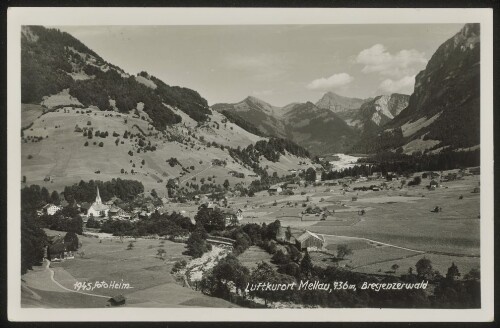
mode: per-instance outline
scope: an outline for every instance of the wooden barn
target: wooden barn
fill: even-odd
[[[279,186],[273,186],[268,189],[269,196],[270,195],[276,195],[283,191],[283,189]]]
[[[118,295],[113,297],[108,300],[109,305],[113,306],[117,306],[124,305],[126,301],[125,297],[122,295]]]
[[[322,249],[325,245],[325,241],[323,237],[310,231],[306,230],[303,234],[296,238],[296,244],[299,250],[307,250],[318,249],[318,250]]]

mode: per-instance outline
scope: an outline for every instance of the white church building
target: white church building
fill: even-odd
[[[87,214],[90,218],[90,216],[97,217],[107,217],[108,215],[109,210],[109,206],[106,205],[102,203],[100,196],[98,186],[97,189],[97,194],[95,202],[91,205],[87,212]]]

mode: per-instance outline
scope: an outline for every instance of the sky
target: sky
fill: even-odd
[[[293,102],[318,101],[328,90],[347,97],[368,98],[383,94],[400,93],[409,94],[413,92],[415,75],[422,70],[437,48],[461,29],[463,24],[374,24],[370,25],[245,25],[217,26],[54,26],[77,38],[107,61],[120,67],[131,75],[144,71],[159,78],[169,85],[178,85],[196,90],[212,105],[219,102],[230,103],[238,102],[249,96],[254,96],[276,106],[283,106]]]

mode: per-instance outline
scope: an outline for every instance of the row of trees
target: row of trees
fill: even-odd
[[[149,218],[139,220],[135,222],[124,220],[117,220],[113,219],[107,220],[99,227],[101,231],[115,235],[124,236],[124,235],[137,237],[142,236],[156,234],[160,236],[166,236],[173,238],[180,236],[185,236],[195,229],[193,224],[192,224],[190,219],[176,212],[160,214],[155,211]],[[92,224],[95,228],[96,225],[93,221]]]
[[[25,273],[35,265],[38,265],[42,262],[44,254],[44,248],[48,243],[48,238],[37,218],[35,211],[22,211],[21,216],[21,274]]]
[[[480,165],[480,150],[474,150],[476,151],[462,152],[447,151],[436,154],[426,154],[416,153],[411,155],[394,153],[391,152],[381,153],[365,158],[358,159],[358,165],[338,171],[322,172],[322,180],[336,179],[350,176],[369,175],[375,172],[380,172],[384,177],[390,172],[406,175],[416,172],[427,171],[437,171],[471,167]]]
[[[257,297],[264,299],[266,306],[269,301],[291,302],[297,304],[337,308],[348,307],[391,308],[480,308],[480,275],[478,270],[474,269],[461,280],[457,279],[460,275],[457,266],[453,263],[449,268],[446,276],[433,276],[429,283],[435,286],[433,294],[422,289],[382,290],[378,291],[360,288],[363,283],[418,283],[429,278],[428,271],[433,269],[428,259],[421,259],[416,265],[417,273],[410,272],[399,277],[389,276],[381,278],[370,275],[353,272],[344,268],[330,266],[323,268],[314,265],[307,252],[299,263],[291,262],[281,267],[276,271],[269,263],[263,262],[259,263],[257,267],[251,271],[240,263],[236,257],[231,255],[222,260],[202,278],[201,288],[203,292],[213,296],[220,297],[243,304],[243,301]],[[293,288],[288,290],[245,290],[248,283],[256,285],[260,283],[285,284],[298,283],[303,279],[311,281],[319,281],[333,285],[337,282],[346,282],[357,286],[356,290],[335,290],[334,292]]]
[[[144,188],[143,183],[135,180],[125,180],[118,178],[113,180],[104,182],[91,180],[87,182],[82,180],[77,184],[70,186],[66,186],[64,190],[64,196],[67,201],[71,203],[74,200],[78,201],[91,202],[95,200],[97,187],[99,187],[100,194],[102,201],[109,201],[114,195],[122,200],[133,200],[138,195],[144,192]]]
[[[61,198],[58,192],[54,190],[52,193],[49,193],[48,189],[44,187],[40,187],[39,185],[31,185],[21,189],[21,194],[22,206],[27,209],[35,211],[43,206],[48,203],[53,203],[57,205],[61,204]]]

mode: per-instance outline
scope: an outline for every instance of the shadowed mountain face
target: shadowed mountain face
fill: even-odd
[[[480,139],[480,31],[479,24],[466,24],[458,33],[440,46],[429,61],[426,68],[416,76],[414,93],[410,96],[407,107],[400,112],[394,119],[386,124],[383,131],[375,138],[361,140],[354,149],[358,151],[365,151],[374,152],[402,147],[398,150],[407,153],[437,149],[458,149],[471,147],[479,145]]]
[[[348,148],[356,137],[357,133],[341,118],[329,109],[320,108],[311,102],[303,103],[295,103],[282,107],[276,107],[254,97],[249,97],[238,103],[234,104],[215,104],[212,109],[222,112],[226,111],[238,116],[251,124],[267,135],[285,137],[293,141],[307,149],[313,153],[332,152],[341,152]]]
[[[152,124],[158,129],[163,130],[169,125],[181,122],[181,117],[173,112],[172,108],[176,107],[198,122],[206,121],[210,112],[207,101],[195,91],[185,88],[168,85],[144,72],[134,76],[129,75],[120,68],[105,61],[97,54],[71,35],[55,29],[49,29],[39,26],[26,26],[22,28],[21,41],[21,52],[22,58],[21,83],[22,103],[39,104],[46,97],[64,92],[75,99],[84,107],[94,106],[102,110],[115,110],[125,113],[135,109],[138,103],[143,103],[143,109],[153,120]]]

